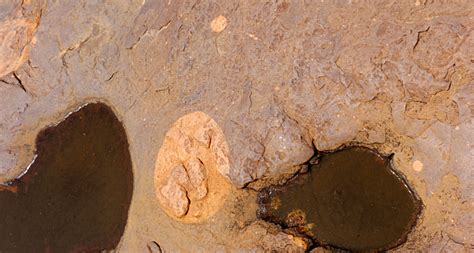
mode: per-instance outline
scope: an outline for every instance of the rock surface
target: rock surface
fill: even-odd
[[[129,140],[134,168],[135,186],[127,227],[119,251],[140,253],[153,240],[165,251],[213,251],[243,248],[243,240],[234,240],[255,221],[253,193],[241,188],[247,186],[257,188],[271,183],[284,181],[295,173],[312,154],[312,145],[321,150],[331,150],[348,143],[355,143],[377,149],[384,154],[394,154],[394,166],[403,174],[426,206],[419,223],[407,242],[397,250],[401,252],[430,248],[434,251],[472,249],[474,244],[473,216],[474,204],[473,173],[474,54],[473,9],[471,1],[382,1],[375,3],[360,1],[222,1],[215,3],[200,1],[119,0],[115,1],[19,1],[2,0],[0,4],[0,35],[3,39],[0,50],[2,61],[0,87],[0,180],[5,181],[19,176],[34,157],[34,137],[45,126],[56,123],[76,107],[91,101],[102,101],[112,106],[125,126]],[[206,112],[221,127],[229,148],[229,178],[233,185],[221,209],[200,224],[184,224],[168,216],[155,197],[154,176],[156,157],[172,124],[180,117],[194,111]],[[219,15],[227,19],[213,30],[212,21]],[[259,239],[246,232],[246,239],[258,245]],[[423,170],[413,170],[415,160],[423,164]]]
[[[229,172],[228,147],[222,131],[213,119],[203,112],[194,112],[179,118],[168,132],[158,154],[155,169],[155,189],[156,195],[161,205],[171,217],[177,218],[184,222],[199,222],[214,214],[222,206],[229,191],[229,185],[224,177],[228,178]]]
[[[7,1],[3,0],[0,4],[0,77],[2,77],[9,73],[18,69],[24,62],[28,60],[29,49],[34,41],[34,34],[39,23],[42,12],[43,4],[42,0],[30,0],[26,1],[14,0]]]

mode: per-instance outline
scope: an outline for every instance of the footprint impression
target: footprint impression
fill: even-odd
[[[158,154],[155,167],[154,183],[156,195],[162,207],[168,215],[182,222],[189,223],[201,222],[211,216],[221,208],[230,189],[230,185],[226,178],[229,172],[228,147],[225,141],[223,133],[215,121],[203,112],[194,112],[179,118],[173,125],[166,135],[162,146]]]

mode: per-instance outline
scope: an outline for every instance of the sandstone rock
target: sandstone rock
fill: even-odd
[[[424,250],[438,242],[441,246],[432,250],[462,250],[465,246],[447,239],[448,235],[460,242],[469,242],[472,207],[472,163],[473,67],[474,39],[471,1],[381,1],[368,4],[364,1],[269,1],[218,1],[158,1],[154,0],[78,1],[40,1],[0,0],[0,37],[17,40],[13,48],[0,52],[3,62],[15,67],[28,56],[27,61],[12,73],[0,77],[0,181],[10,180],[21,174],[32,159],[36,133],[48,125],[57,123],[69,112],[88,101],[104,101],[111,105],[124,124],[129,140],[134,169],[135,185],[128,223],[119,252],[143,252],[150,241],[156,240],[163,251],[238,251],[263,250],[261,237],[247,233],[246,245],[259,245],[255,248],[241,246],[238,238],[255,217],[238,219],[230,214],[252,212],[255,200],[244,193],[252,192],[236,189],[227,198],[226,205],[210,219],[191,219],[192,213],[207,216],[206,202],[217,189],[211,178],[228,177],[234,186],[241,188],[254,181],[266,185],[287,177],[298,169],[313,144],[318,150],[330,150],[349,143],[357,143],[382,150],[387,154],[394,153],[397,167],[425,204],[424,215],[407,243],[399,248],[399,252]],[[166,129],[180,116],[196,110],[208,112],[219,123],[225,133],[228,150],[222,149],[212,129],[198,127],[195,133],[183,132],[180,150],[176,139],[164,140]],[[186,168],[193,157],[202,162],[204,181],[196,186],[189,179],[169,177],[175,165]],[[153,187],[156,154],[161,146],[174,150],[163,161],[163,177],[159,188]],[[453,175],[458,179],[460,194],[453,197],[439,188],[439,176]],[[167,199],[152,201],[156,193],[167,186],[168,198],[177,199],[174,213]],[[210,22],[220,15],[225,16],[227,24],[222,31],[214,32]],[[210,147],[216,159],[200,157],[193,147]],[[267,251],[279,247],[283,237],[267,236]],[[428,196],[430,191],[450,199],[442,204]],[[279,234],[275,229],[259,225],[259,233]],[[417,159],[425,165],[419,173],[411,168]],[[295,143],[280,142],[278,135]],[[191,162],[194,168],[201,168],[198,162]],[[42,21],[34,30],[35,21]],[[192,119],[186,125],[193,127]],[[191,225],[182,222],[199,222]],[[238,203],[231,201],[235,195]]]
[[[0,147],[0,181],[3,181],[1,175],[6,174],[9,170],[9,169],[13,168],[16,162],[16,157],[14,153],[10,151],[10,152],[7,150],[1,150],[6,148]]]
[[[468,248],[474,248],[474,216],[471,212],[467,212],[458,218],[457,216],[452,225],[454,225],[448,231],[451,240],[456,243],[464,246]],[[471,202],[471,209],[474,202]]]
[[[221,15],[213,19],[210,25],[213,32],[219,33],[223,31],[226,27],[228,23],[227,18]]]
[[[262,159],[264,148],[262,144],[254,137],[234,122],[229,122],[226,127],[226,135],[231,136],[240,136],[237,138],[233,138],[229,139],[229,143],[230,147],[247,147],[243,153],[236,148],[231,148],[230,153],[230,162],[233,164],[230,168],[229,176],[232,181],[232,183],[239,187],[243,187],[247,184],[257,179],[257,170],[259,161]]]
[[[173,212],[174,216],[178,217],[178,218],[182,217],[187,214],[189,207],[189,200],[186,194],[185,188],[179,184],[176,183],[175,180],[179,180],[183,178],[177,178],[172,177],[165,185],[160,188],[159,192],[161,197],[163,196],[162,202]]]
[[[148,242],[147,248],[149,252],[150,253],[162,253],[161,246],[160,248],[159,244],[154,241],[153,241],[149,243]]]
[[[24,147],[18,146],[9,146],[5,145],[12,139],[14,130],[18,130],[21,126],[24,119],[24,113],[32,99],[30,95],[22,90],[18,85],[14,85],[2,84],[0,81],[0,86],[1,102],[4,103],[0,108],[0,129],[5,129],[0,132],[0,184],[17,176],[21,173],[13,171],[17,163],[19,155],[19,150],[24,150]]]
[[[158,154],[155,169],[155,193],[163,209],[171,216],[185,222],[200,222],[217,212],[222,205],[229,190],[227,180],[229,168],[228,153],[228,148],[223,134],[216,122],[203,112],[195,112],[179,118],[167,133],[163,144]]]
[[[470,80],[470,82],[463,86],[459,88],[459,90],[453,96],[455,101],[459,108],[459,114],[460,122],[472,122],[472,118],[474,114],[474,80]]]
[[[412,137],[416,137],[423,133],[432,123],[432,120],[425,120],[415,119],[407,117],[405,113],[406,109],[406,103],[402,102],[393,102],[392,105],[392,114],[394,126],[395,130],[401,134],[406,135]]]
[[[332,251],[326,249],[322,247],[318,247],[313,249],[309,252],[312,253],[328,253]]]
[[[451,132],[451,136],[449,154],[449,160],[447,166],[451,173],[457,176],[461,183],[460,188],[463,199],[474,201],[474,181],[472,180],[474,177],[474,170],[471,169],[474,163],[474,138],[471,136],[474,131],[474,120],[465,122],[455,127]]]
[[[273,108],[265,107],[265,114],[268,115],[268,119],[246,117],[233,119],[227,124],[225,129],[228,136],[236,136],[230,140],[231,147],[241,147],[246,146],[245,150],[231,148],[231,165],[230,178],[235,185],[242,187],[251,182],[258,181],[258,185],[267,182],[276,182],[290,178],[293,175],[299,170],[301,165],[310,159],[314,152],[308,140],[306,135],[295,122],[287,117],[278,109],[274,107]],[[254,124],[263,126],[259,130],[252,133],[249,129],[241,127],[247,124]],[[240,120],[241,124],[237,124]]]
[[[429,192],[433,192],[439,186],[441,179],[448,171],[447,165],[449,160],[449,152],[451,144],[451,128],[447,125],[439,122],[435,123],[429,128],[419,137],[415,141],[415,145],[413,158],[422,162],[423,164],[423,171],[421,172],[424,176]]]
[[[256,252],[266,252],[270,251],[283,252],[305,252],[308,246],[307,242],[300,238],[279,231],[277,227],[274,225],[269,224],[262,221],[256,221],[245,228],[241,235],[238,237],[241,242],[241,250]]]
[[[41,0],[25,1],[19,1],[15,0],[15,1],[0,5],[1,10],[0,23],[0,78],[9,73],[19,68],[28,58],[29,51],[34,41],[34,36],[36,29],[39,24],[41,16]]]
[[[418,37],[415,45],[413,51],[414,60],[418,66],[432,74],[437,79],[442,79],[445,74],[445,68],[453,59],[454,55],[459,49],[461,42],[466,35],[467,29],[461,25],[451,24],[437,24],[430,26],[424,30],[418,32]]]
[[[287,119],[282,122],[280,127],[270,129],[264,144],[266,148],[263,154],[263,160],[267,169],[263,172],[263,175],[257,175],[258,178],[266,177],[270,178],[275,177],[279,177],[283,175],[292,175],[299,169],[298,165],[305,163],[314,153],[313,149],[305,140],[302,133],[294,121]]]

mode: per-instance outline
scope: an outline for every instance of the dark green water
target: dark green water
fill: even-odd
[[[95,252],[107,249],[114,249],[119,242],[126,224],[133,186],[132,165],[125,130],[110,108],[103,104],[95,103],[86,106],[68,116],[65,120],[56,126],[45,129],[38,135],[36,143],[37,157],[26,174],[9,184],[9,190],[0,188],[0,252]]]
[[[372,150],[360,147],[353,147],[331,153],[323,153],[316,164],[311,166],[309,173],[300,176],[285,186],[272,186],[262,190],[258,196],[259,205],[258,216],[263,219],[280,224],[292,231],[313,238],[318,245],[329,246],[352,251],[367,252],[382,251],[399,245],[405,241],[408,234],[416,222],[417,217],[421,209],[421,203],[398,174],[393,171],[390,164],[390,159],[379,155]]]

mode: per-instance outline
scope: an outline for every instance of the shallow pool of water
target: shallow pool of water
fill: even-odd
[[[87,252],[114,249],[120,240],[126,224],[132,194],[133,184],[132,165],[125,130],[110,108],[100,102],[87,105],[70,115],[56,126],[49,127],[38,134],[36,144],[36,158],[25,175],[0,188],[0,252]]]
[[[279,224],[295,232],[312,238],[317,244],[355,251],[377,251],[392,248],[404,242],[411,229],[415,224],[421,208],[421,203],[407,185],[403,178],[391,168],[390,158],[381,156],[372,150],[361,147],[353,147],[338,151],[321,154],[316,164],[312,165],[309,172],[300,176],[283,186],[271,186],[262,190],[258,198],[259,204],[258,217]]]

